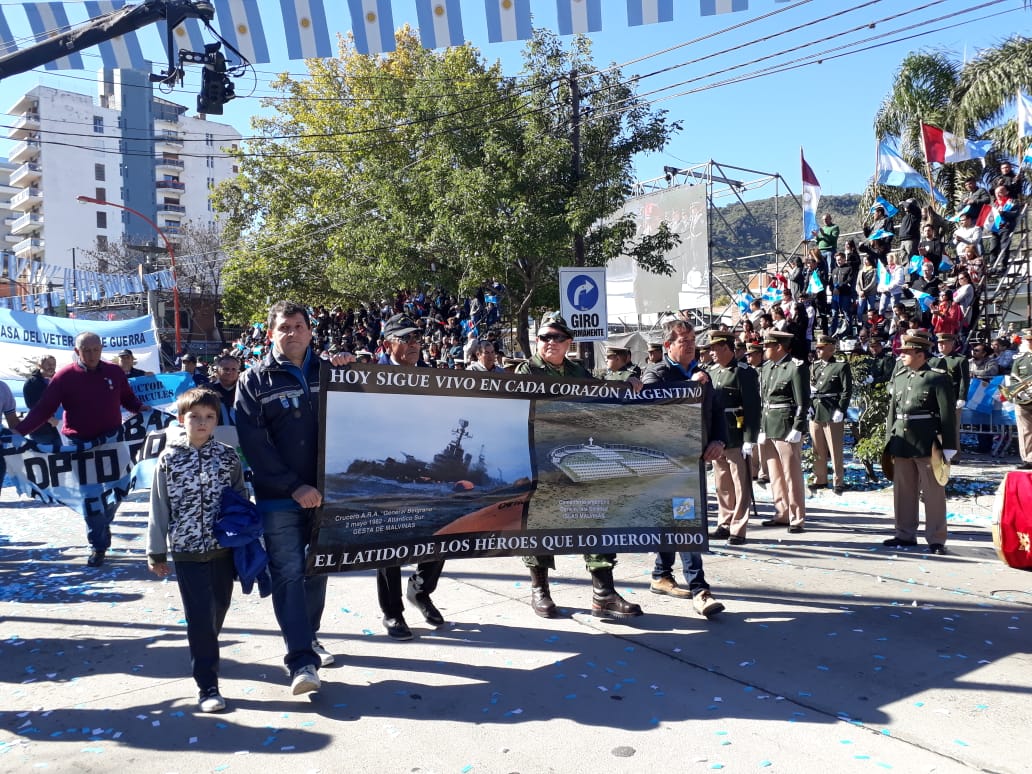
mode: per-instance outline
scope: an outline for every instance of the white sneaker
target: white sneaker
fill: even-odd
[[[313,640],[312,645],[312,649],[320,659],[320,666],[325,667],[329,666],[335,663],[335,657],[323,647],[318,640]]]
[[[314,666],[303,666],[294,673],[291,684],[292,694],[297,695],[318,691],[321,686],[321,681]]]
[[[210,688],[200,692],[198,704],[200,712],[211,713],[222,711],[226,705],[224,699],[220,694],[218,688]]]

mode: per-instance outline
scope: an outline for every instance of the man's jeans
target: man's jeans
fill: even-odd
[[[273,587],[272,594],[274,610],[287,650],[284,662],[292,675],[300,668],[306,666],[318,667],[321,661],[311,648],[319,628],[325,602],[327,576],[323,574],[306,577],[304,571],[308,545],[313,525],[314,510],[297,508],[263,513],[265,541]]]
[[[702,554],[697,552],[680,552],[685,579],[692,596],[710,588],[705,579]],[[653,581],[665,577],[673,578],[673,571],[675,556],[674,552],[658,552],[656,558],[652,577]]]
[[[87,540],[92,549],[99,552],[106,552],[111,546],[111,533],[110,526],[114,519],[119,504],[102,501],[100,502],[86,502],[87,512],[84,516],[87,529]]]

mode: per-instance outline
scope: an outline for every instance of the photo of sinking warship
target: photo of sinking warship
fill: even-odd
[[[346,474],[352,476],[373,476],[403,483],[451,483],[463,481],[479,486],[505,483],[489,476],[482,444],[477,460],[473,461],[471,454],[464,450],[463,440],[472,440],[472,436],[468,431],[469,422],[465,419],[459,419],[456,427],[452,430],[453,438],[429,463],[403,451],[403,459],[388,457],[382,460],[371,460],[355,459],[346,470]]]

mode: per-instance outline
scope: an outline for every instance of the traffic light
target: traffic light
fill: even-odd
[[[199,113],[216,115],[222,115],[224,104],[235,97],[235,88],[233,83],[226,72],[226,58],[218,49],[219,43],[205,45],[204,66],[202,73],[202,85],[197,102],[197,109]]]

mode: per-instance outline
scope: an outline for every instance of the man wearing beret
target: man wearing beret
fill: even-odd
[[[923,499],[925,506],[925,531],[929,553],[944,554],[947,535],[945,486],[936,479],[932,464],[933,446],[954,445],[958,435],[956,416],[956,401],[951,380],[942,370],[929,368],[928,360],[931,343],[929,334],[919,331],[909,331],[902,336],[901,349],[902,367],[891,380],[888,389],[890,399],[887,417],[887,454],[891,456],[893,465],[895,536],[882,542],[890,548],[916,546],[919,502]],[[943,448],[942,456],[948,464],[956,453],[956,448]]]
[[[850,368],[847,362],[835,359],[837,343],[835,337],[820,333],[815,342],[818,358],[811,371],[812,416],[809,427],[814,453],[812,489],[827,488],[827,466],[829,454],[832,460],[834,479],[833,490],[836,495],[841,495],[844,487],[844,465],[843,454],[845,414],[852,396],[853,382]]]
[[[793,337],[791,333],[770,329],[763,339],[766,360],[760,372],[760,384],[762,416],[758,441],[763,448],[764,459],[772,486],[775,512],[774,518],[762,522],[762,526],[787,526],[790,533],[803,533],[805,518],[805,497],[802,469],[801,449],[803,433],[806,429],[810,400],[805,363],[790,356]]]
[[[573,333],[563,317],[556,311],[543,316],[537,334],[538,352],[527,361],[519,365],[515,372],[519,374],[533,374],[556,378],[593,378],[589,371],[566,356],[573,342]],[[642,615],[641,607],[624,599],[615,589],[613,570],[616,564],[616,554],[584,554],[584,560],[592,579],[592,616],[599,617],[628,618]],[[522,557],[530,572],[532,593],[532,610],[542,618],[555,618],[558,610],[550,596],[548,571],[555,568],[554,555],[544,554]]]
[[[1015,416],[1019,439],[1019,451],[1022,461],[1018,467],[1019,470],[1032,470],[1032,401],[1025,400],[1019,395],[1017,399],[1013,401],[1015,406]],[[1021,332],[1021,342],[1018,355],[1014,358],[1010,375],[1006,378],[1009,387],[1020,381],[1032,378],[1032,329],[1026,329]],[[1026,387],[1022,394],[1032,393],[1032,389]]]
[[[714,389],[723,407],[728,439],[722,456],[714,460],[714,483],[718,505],[718,525],[710,537],[716,539],[727,539],[730,545],[743,545],[746,541],[746,533],[752,497],[748,459],[754,451],[760,423],[759,379],[755,370],[735,357],[735,335],[729,332],[715,332],[709,337],[714,363],[709,372]]]

